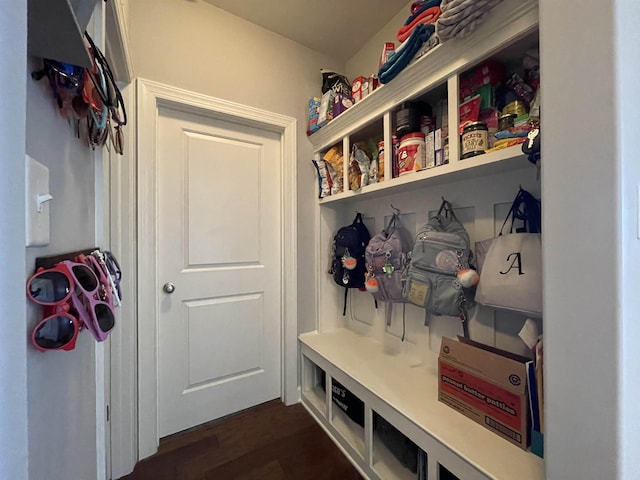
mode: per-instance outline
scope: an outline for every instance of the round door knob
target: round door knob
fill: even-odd
[[[173,293],[175,290],[175,286],[173,283],[169,282],[168,282],[164,284],[163,288],[164,292],[168,293],[169,294]]]

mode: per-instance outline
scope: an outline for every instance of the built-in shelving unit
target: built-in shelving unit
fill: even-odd
[[[538,10],[536,0],[504,0],[471,36],[443,43],[410,65],[393,80],[359,102],[309,137],[318,160],[333,146],[340,145],[345,153],[342,172],[348,172],[348,153],[353,143],[369,139],[391,145],[396,107],[406,100],[433,102],[446,100],[450,163],[394,178],[390,161],[385,161],[384,181],[368,185],[356,191],[346,190],[319,200],[316,211],[317,330],[299,336],[302,366],[302,403],[368,480],[418,480],[425,478],[407,468],[382,440],[374,424],[379,415],[425,455],[427,480],[449,479],[540,480],[544,478],[544,460],[510,443],[438,401],[437,358],[442,337],[462,334],[459,320],[452,317],[431,317],[425,327],[425,311],[411,305],[394,308],[391,325],[386,325],[383,308],[376,309],[367,292],[350,291],[347,315],[342,315],[344,292],[326,273],[331,241],[338,228],[351,222],[356,212],[361,212],[372,236],[383,228],[393,208],[399,208],[402,225],[412,235],[437,209],[443,196],[450,200],[473,242],[495,236],[520,185],[539,197],[540,187],[536,167],[527,161],[519,145],[461,160],[458,133],[459,76],[488,58],[512,63],[527,50],[538,46]],[[474,310],[469,325],[471,339],[526,355],[526,349],[517,334],[525,318],[479,307]],[[334,379],[364,403],[364,427],[354,423],[332,401],[331,386]]]
[[[385,353],[383,346],[376,340],[363,336],[348,329],[340,329],[320,334],[316,332],[300,335],[302,358],[327,372],[327,377],[336,378],[345,386],[428,453],[432,471],[436,471],[439,463],[461,478],[537,480],[544,478],[544,463],[542,459],[507,442],[482,426],[471,421],[437,400],[437,376],[434,370],[424,365],[412,363],[410,359],[401,354],[393,355]],[[387,475],[376,476],[375,470],[381,474],[397,462],[386,460],[386,467],[379,467],[379,461],[370,465],[358,463],[370,478],[392,478]],[[337,427],[324,416],[317,419],[329,430],[342,431],[344,418]],[[357,426],[352,424],[349,436],[338,435],[333,437],[343,444],[351,442],[351,435]],[[407,478],[407,473],[401,470],[399,478]],[[439,451],[447,451],[448,455],[438,456]],[[389,452],[385,452],[384,457],[388,459]],[[373,449],[373,442],[367,447]],[[472,472],[477,472],[472,476],[467,476]]]

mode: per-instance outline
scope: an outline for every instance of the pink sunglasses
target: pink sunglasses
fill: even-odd
[[[105,277],[104,282],[99,281],[96,271],[85,263],[79,263],[66,260],[59,263],[67,266],[75,281],[75,291],[71,297],[72,303],[86,327],[98,342],[106,340],[115,325],[115,317],[113,309],[113,301],[108,283]],[[92,257],[85,257],[86,261],[91,262],[96,260]],[[97,271],[102,271],[96,262]]]

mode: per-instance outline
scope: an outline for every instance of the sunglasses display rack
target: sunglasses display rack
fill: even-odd
[[[27,280],[26,293],[29,300],[43,307],[43,318],[32,330],[31,337],[32,345],[40,351],[59,350],[73,350],[79,333],[84,329],[88,330],[98,343],[106,340],[116,324],[115,308],[121,305],[121,294],[120,283],[122,275],[118,262],[111,252],[94,248],[80,251],[36,258],[36,272]]]

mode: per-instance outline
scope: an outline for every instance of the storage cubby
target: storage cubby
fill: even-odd
[[[501,147],[505,144],[510,145],[524,141],[524,136],[518,138],[513,131],[508,134],[504,129],[510,120],[511,126],[524,130],[531,123],[538,123],[539,117],[534,114],[532,122],[528,115],[534,104],[535,92],[529,85],[539,83],[539,50],[538,31],[534,30],[491,55],[477,60],[458,75],[458,121],[459,129],[457,133],[460,144],[460,159],[464,160],[466,148],[464,140],[463,127],[471,122],[481,121],[487,128],[485,150],[491,151]],[[519,81],[527,90],[521,90],[518,96],[510,86]],[[509,115],[509,119],[505,118],[502,129],[500,125],[504,115]],[[467,152],[471,156],[483,153]],[[500,139],[494,135],[501,130]],[[469,132],[472,137],[480,134]],[[526,79],[526,84],[520,82]]]
[[[401,480],[414,480],[419,479],[419,469],[426,460],[426,455],[417,445],[381,416],[373,411],[373,439],[372,468],[380,478],[385,478]],[[422,460],[419,459],[421,452],[424,456]]]
[[[326,375],[323,369],[318,366],[303,355],[302,391],[302,395],[307,402],[314,407],[319,415],[326,416]]]
[[[331,393],[332,401],[330,410],[331,412],[331,423],[338,432],[357,453],[363,458],[365,454],[364,437],[364,421],[365,416],[364,407],[364,402],[346,387],[334,379],[331,380]]]
[[[390,146],[397,127],[395,115],[403,101],[420,101],[428,103],[449,133],[449,163],[392,178],[389,151],[385,148],[385,181],[320,199],[316,211],[317,330],[298,336],[303,359],[325,371],[327,387],[336,380],[363,402],[364,422],[358,425],[326,395],[327,415],[322,415],[307,394],[302,401],[366,479],[460,479],[540,480],[544,478],[544,460],[510,443],[438,400],[437,359],[442,338],[463,335],[460,318],[430,315],[412,304],[393,304],[390,326],[386,324],[384,304],[376,306],[370,293],[349,290],[346,314],[342,314],[345,291],[326,273],[332,238],[339,227],[350,224],[358,211],[372,236],[383,229],[394,211],[399,209],[401,227],[411,239],[438,209],[444,197],[453,204],[456,215],[469,234],[471,245],[496,235],[520,186],[539,198],[541,189],[536,169],[522,152],[520,145],[462,159],[459,138],[459,92],[461,76],[487,59],[501,59],[510,72],[522,53],[537,46],[537,3],[533,0],[505,0],[472,35],[440,45],[408,67],[395,78],[309,137],[318,156],[335,144],[342,145],[346,155],[351,144],[379,135]],[[518,335],[526,317],[477,306],[470,314],[469,335],[473,340],[521,354],[527,351]],[[386,430],[422,454],[423,468],[408,468],[382,439]],[[305,368],[302,375],[313,375],[313,370]]]

